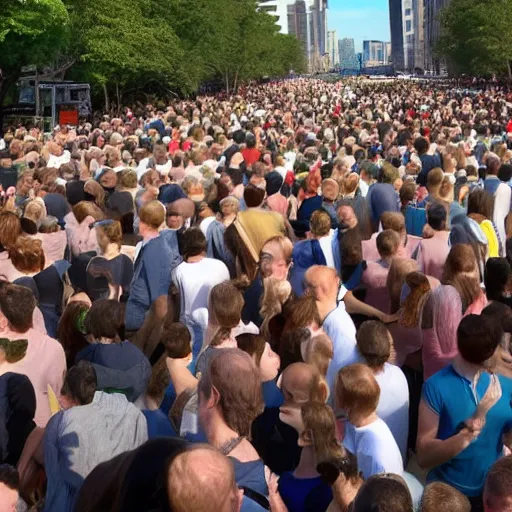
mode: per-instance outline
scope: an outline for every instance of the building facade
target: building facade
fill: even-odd
[[[289,34],[288,21],[288,11],[287,7],[291,0],[258,0],[259,9],[267,12],[272,15],[276,18],[276,22],[280,28],[280,32],[284,34]]]
[[[356,54],[355,49],[354,39],[350,38],[345,38],[340,40],[339,41],[339,54],[340,66],[342,69],[346,69],[355,70],[359,69],[359,65]]]
[[[370,67],[379,65],[383,65],[385,62],[386,47],[386,43],[381,41],[365,40],[363,43],[363,65]]]
[[[339,53],[339,47],[338,42],[337,33],[334,29],[333,31],[328,31],[327,38],[327,52],[329,56],[330,67],[335,67],[339,66],[340,62]]]

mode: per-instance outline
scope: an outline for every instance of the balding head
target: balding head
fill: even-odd
[[[305,280],[306,286],[317,301],[322,303],[331,302],[336,302],[339,285],[339,278],[335,269],[329,267],[316,265],[309,268],[305,275]]]
[[[167,483],[167,488],[170,508],[175,512],[188,512],[193,504],[193,510],[197,512],[239,512],[241,504],[241,494],[236,486],[234,468],[228,458],[210,446],[203,446],[199,445],[178,455],[172,462],[169,467]]]
[[[327,398],[326,388],[316,367],[306,363],[293,363],[285,369],[279,381],[279,385],[285,397],[285,403],[289,405],[293,404],[300,405],[309,401],[317,401],[324,402]]]

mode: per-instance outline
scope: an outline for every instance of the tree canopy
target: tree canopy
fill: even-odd
[[[64,55],[68,61],[74,63],[68,73],[68,77],[89,81],[99,91],[104,92],[106,104],[112,96],[120,104],[123,95],[129,91],[157,90],[161,95],[173,92],[187,94],[195,91],[202,82],[210,80],[222,80],[227,90],[232,91],[243,81],[262,77],[266,75],[277,76],[287,74],[291,68],[299,72],[304,70],[305,58],[302,46],[294,37],[281,34],[273,16],[258,9],[256,0],[169,0],[124,0],[115,4],[108,0],[12,0],[0,13],[0,95],[3,81],[9,80],[9,86],[19,78],[23,66],[42,66],[54,62],[56,57]]]
[[[507,73],[512,78],[510,64],[512,57],[512,35],[510,31],[512,24],[512,15],[511,2],[507,0],[453,0],[440,12],[441,36],[435,52],[440,56],[446,58],[453,71],[458,74],[486,75]]]

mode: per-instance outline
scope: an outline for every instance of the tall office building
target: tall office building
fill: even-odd
[[[324,69],[324,61],[323,57],[327,52],[327,0],[310,0],[309,18],[310,42],[310,56],[309,60],[312,71],[319,71]]]
[[[391,44],[390,42],[386,42],[385,44],[384,53],[384,61],[385,65],[387,65],[391,64]]]
[[[424,22],[423,18],[424,0],[389,0],[392,62],[396,70],[400,70],[412,72],[417,68],[424,69]]]
[[[340,61],[339,54],[339,49],[337,36],[337,32],[335,30],[331,31],[328,31],[327,36],[327,52],[329,56],[329,62],[331,67],[335,67],[339,65]]]
[[[276,18],[276,22],[280,28],[280,32],[284,34],[289,34],[288,23],[288,15],[287,7],[290,1],[291,0],[258,0],[258,5],[260,10],[267,12],[272,15]]]
[[[295,2],[287,6],[287,17],[288,33],[295,36],[302,44],[306,58],[309,60],[308,22],[307,6],[305,0],[296,0]]]
[[[448,6],[451,0],[424,0],[424,60],[425,70],[438,74],[443,73],[446,69],[446,63],[435,56],[434,50],[440,36],[440,24],[438,16],[441,9]]]
[[[348,69],[355,70],[359,69],[359,64],[357,59],[355,50],[354,39],[350,38],[345,38],[340,40],[339,41],[339,53],[340,67],[343,69]]]
[[[364,40],[363,43],[363,64],[368,67],[386,64],[385,63],[386,43],[381,41],[372,41]]]

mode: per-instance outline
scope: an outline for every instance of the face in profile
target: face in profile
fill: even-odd
[[[260,361],[260,373],[262,382],[267,382],[273,380],[277,377],[279,371],[280,365],[280,358],[277,353],[273,351],[268,342],[267,342]]]

